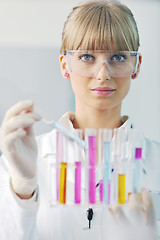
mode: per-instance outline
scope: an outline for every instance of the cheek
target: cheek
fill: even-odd
[[[73,91],[75,94],[75,95],[79,94],[78,95],[82,93],[84,90],[84,84],[85,84],[82,78],[76,75],[75,76],[72,72],[71,77],[71,83]]]
[[[121,78],[123,79],[119,79],[117,82],[118,88],[122,91],[129,91],[131,83],[131,78]]]
[[[122,78],[124,79],[120,79],[117,81],[118,91],[119,95],[121,96],[121,100],[123,100],[127,95],[130,89],[131,81],[130,77],[129,79],[127,78]]]

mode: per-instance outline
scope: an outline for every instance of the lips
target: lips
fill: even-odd
[[[92,88],[91,91],[95,94],[99,96],[107,96],[111,94],[116,90],[110,87],[95,87],[97,88]]]

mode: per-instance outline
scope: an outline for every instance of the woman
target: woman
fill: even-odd
[[[43,135],[35,139],[33,131],[33,124],[41,119],[34,111],[34,103],[31,101],[24,101],[17,104],[7,111],[1,127],[1,148],[4,155],[1,161],[1,167],[3,187],[2,195],[6,196],[1,198],[1,226],[3,226],[3,230],[1,234],[6,239],[57,239],[112,239],[131,239],[132,234],[134,239],[145,238],[152,239],[157,238],[155,219],[152,203],[150,196],[146,190],[142,192],[142,201],[144,205],[143,212],[141,209],[141,204],[134,194],[130,201],[130,207],[133,212],[134,223],[132,228],[128,218],[120,207],[116,206],[110,209],[110,215],[107,208],[103,208],[93,207],[94,216],[91,224],[92,228],[88,231],[88,220],[86,216],[86,208],[82,206],[78,208],[50,208],[48,204],[49,183],[48,180],[49,171],[47,162],[51,159],[55,159],[56,151],[54,139],[55,137],[55,130],[49,133]],[[76,104],[75,113],[67,113],[59,121],[73,132],[77,128],[85,129],[86,128],[111,128],[111,129],[123,127],[128,132],[133,125],[128,116],[121,116],[121,108],[123,99],[126,97],[130,88],[131,80],[137,78],[140,68],[142,57],[138,52],[139,44],[139,37],[136,23],[130,10],[124,5],[118,2],[98,1],[89,1],[75,6],[65,23],[62,35],[62,42],[60,60],[61,71],[63,76],[67,79],[71,79],[72,86],[75,96],[75,100]],[[160,186],[158,178],[160,169],[158,156],[160,155],[160,144],[144,139],[145,151],[145,167],[147,174],[144,185],[149,190],[153,190],[160,191]],[[155,178],[152,178],[150,168],[155,167]],[[10,224],[11,231],[6,230],[5,225]],[[37,143],[38,145],[38,159],[37,156]],[[147,223],[149,228],[145,228]]]

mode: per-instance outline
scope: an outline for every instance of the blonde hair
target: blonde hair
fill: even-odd
[[[137,25],[135,21],[134,17],[131,11],[128,7],[124,5],[119,2],[115,2],[102,0],[98,1],[91,1],[83,2],[74,7],[72,11],[65,22],[62,34],[62,43],[60,51],[61,53],[65,53],[66,50],[75,50],[79,49],[84,50],[112,50],[137,51],[139,47],[139,37]]]

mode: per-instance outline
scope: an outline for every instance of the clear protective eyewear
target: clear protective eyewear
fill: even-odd
[[[70,71],[82,76],[89,77],[96,77],[100,70],[103,65],[105,65],[107,70],[108,70],[110,76],[115,77],[128,77],[136,73],[139,61],[139,53],[136,51],[116,51],[94,50],[69,50],[71,51],[66,51],[67,59],[67,64],[70,70]]]

